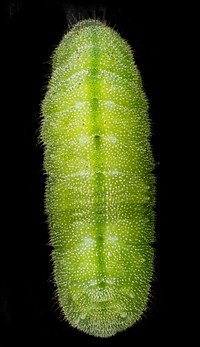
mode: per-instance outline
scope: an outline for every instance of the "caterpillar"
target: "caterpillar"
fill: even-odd
[[[50,242],[52,246],[53,272],[59,304],[66,320],[74,327],[90,335],[98,337],[109,337],[130,327],[141,318],[147,308],[154,270],[154,215],[155,195],[154,160],[150,142],[151,130],[148,112],[148,102],[144,92],[141,77],[134,60],[133,54],[129,45],[115,30],[98,20],[82,20],[75,24],[63,38],[53,54],[52,61],[52,72],[41,108],[42,117],[40,134],[44,148],[44,168],[46,175],[45,198],[45,208],[48,218]]]

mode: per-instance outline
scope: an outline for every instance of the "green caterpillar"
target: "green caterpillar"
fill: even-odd
[[[148,103],[143,90],[141,78],[134,61],[130,47],[114,30],[97,20],[85,20],[77,23],[64,37],[55,51],[52,61],[52,74],[42,106],[41,138],[44,145],[44,168],[47,175],[45,195],[45,203],[50,231],[50,240],[53,247],[52,255],[58,300],[66,319],[73,326],[90,335],[102,337],[109,337],[131,326],[140,319],[147,306],[153,272],[153,261],[155,180],[153,175],[154,161],[150,144],[150,128],[148,116]]]

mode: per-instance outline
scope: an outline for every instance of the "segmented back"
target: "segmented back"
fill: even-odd
[[[141,79],[128,44],[113,30],[99,21],[87,20],[76,24],[68,34],[64,36],[53,57],[52,66],[52,74],[42,106],[43,119],[41,129],[41,136],[45,146],[44,165],[47,175],[45,199],[50,229],[50,238],[53,249],[54,273],[60,305],[66,318],[72,325],[87,333],[95,336],[108,337],[132,325],[139,319],[146,308],[153,271],[153,252],[152,243],[154,239],[154,195],[153,158],[149,141],[150,129],[147,112],[148,104],[142,88]]]

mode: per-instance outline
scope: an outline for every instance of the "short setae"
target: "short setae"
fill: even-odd
[[[66,319],[73,326],[88,334],[101,337],[109,337],[131,326],[140,319],[147,306],[153,272],[153,261],[155,180],[153,174],[154,162],[150,142],[150,127],[148,115],[148,102],[143,90],[140,74],[135,64],[133,54],[128,44],[116,31],[97,20],[85,20],[77,23],[63,38],[54,53],[52,60],[52,73],[42,105],[41,139],[44,145],[44,167],[46,174],[45,206],[49,224],[51,244],[53,248],[52,256],[58,301]]]

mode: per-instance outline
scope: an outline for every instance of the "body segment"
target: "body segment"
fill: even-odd
[[[54,54],[52,64],[52,74],[42,106],[43,119],[41,129],[41,136],[45,147],[44,166],[47,175],[45,197],[45,201],[50,230],[50,240],[53,247],[52,255],[54,266],[54,274],[59,302],[65,316],[72,326],[94,336],[108,337],[132,325],[139,319],[146,308],[153,271],[153,252],[152,243],[154,239],[154,194],[153,159],[149,141],[150,129],[147,112],[148,104],[142,89],[141,79],[134,62],[132,53],[127,43],[113,30],[98,21],[89,20],[77,23],[63,39]]]

